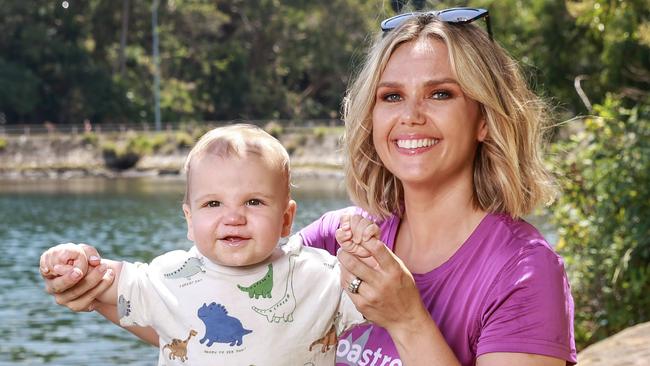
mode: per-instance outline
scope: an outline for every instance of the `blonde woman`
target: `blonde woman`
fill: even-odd
[[[573,337],[573,305],[563,263],[536,229],[520,218],[537,206],[553,199],[554,183],[543,167],[541,157],[541,130],[547,115],[543,103],[530,92],[515,63],[495,41],[474,21],[489,18],[485,9],[458,8],[435,12],[405,14],[385,20],[362,68],[351,87],[345,101],[347,163],[346,172],[348,191],[357,207],[327,213],[299,233],[307,244],[337,253],[336,232],[343,216],[352,215],[350,228],[354,242],[363,244],[375,259],[375,266],[341,250],[342,282],[360,312],[373,323],[341,336],[337,350],[337,365],[562,365],[577,362]],[[45,282],[59,302],[77,310],[88,308],[94,293],[111,281],[92,269],[84,279],[65,277]],[[379,240],[362,240],[370,220],[376,221],[380,231]]]
[[[487,10],[462,8],[438,12],[406,14],[382,22],[383,33],[376,40],[345,101],[346,143],[347,158],[346,171],[348,192],[358,207],[328,213],[300,232],[307,244],[337,252],[335,236],[342,215],[357,214],[352,220],[353,242],[362,242],[368,220],[358,215],[375,219],[381,231],[380,240],[364,243],[378,264],[372,267],[342,250],[338,255],[343,268],[342,284],[347,287],[358,310],[375,325],[358,328],[339,340],[337,359],[340,364],[371,365],[562,365],[576,362],[573,334],[573,305],[563,263],[533,226],[520,219],[538,205],[552,200],[554,184],[541,160],[541,132],[546,116],[543,103],[529,90],[514,61],[473,20],[487,17]]]

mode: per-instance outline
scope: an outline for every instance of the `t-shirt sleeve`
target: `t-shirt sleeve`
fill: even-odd
[[[149,309],[152,297],[157,296],[148,275],[150,265],[142,263],[133,263],[123,262],[123,264],[118,285],[118,299],[117,304],[118,312],[118,316],[120,320],[120,325],[125,326],[137,325],[140,326],[148,326],[152,325],[151,312]]]
[[[477,356],[487,353],[498,352],[510,352],[538,354],[567,360],[570,364],[576,362],[576,353],[573,338],[573,302],[562,260],[548,247],[544,244],[537,243],[528,245],[506,263],[502,271],[493,284],[482,309],[481,330],[476,352]]]
[[[118,316],[122,326],[134,325],[159,327],[161,322],[166,322],[168,316],[172,316],[172,312],[177,311],[177,297],[163,281],[163,268],[169,268],[171,263],[173,268],[177,267],[172,264],[181,263],[191,254],[185,251],[178,250],[166,253],[153,259],[150,264],[124,262],[121,270],[118,286]]]

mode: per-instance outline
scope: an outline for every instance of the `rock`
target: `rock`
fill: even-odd
[[[646,322],[628,328],[608,338],[591,345],[578,354],[578,366],[646,366],[650,365],[650,322]]]

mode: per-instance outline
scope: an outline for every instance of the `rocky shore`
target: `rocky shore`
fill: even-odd
[[[608,338],[594,344],[584,349],[578,356],[578,366],[645,366],[650,365],[650,322],[646,322],[628,328]]]

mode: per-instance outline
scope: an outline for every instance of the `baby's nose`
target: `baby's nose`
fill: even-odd
[[[242,225],[246,223],[246,219],[244,214],[243,213],[240,209],[233,209],[228,212],[225,217],[225,223],[229,225]]]

